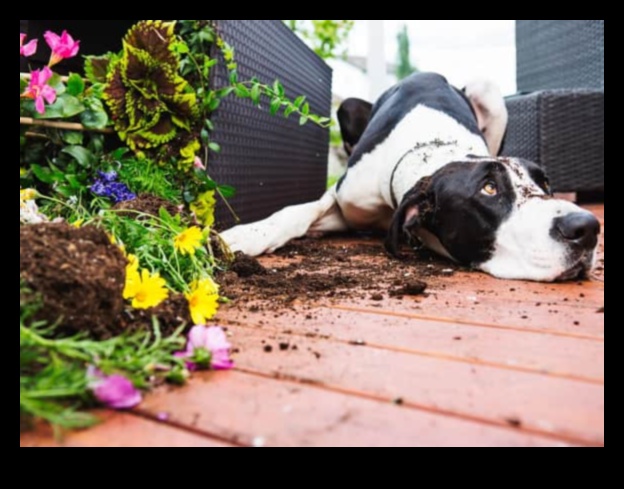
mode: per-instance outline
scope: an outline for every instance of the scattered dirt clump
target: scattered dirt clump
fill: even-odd
[[[418,280],[414,280],[412,281],[407,281],[403,282],[399,281],[395,284],[395,288],[390,291],[390,296],[394,297],[401,296],[418,296],[424,294],[428,286],[425,282]]]
[[[310,304],[326,300],[383,301],[387,296],[392,300],[423,295],[431,284],[437,285],[449,277],[448,272],[449,262],[426,251],[413,251],[401,261],[388,256],[379,240],[371,236],[360,237],[355,243],[352,236],[347,238],[309,239],[294,240],[273,255],[260,257],[259,261],[238,253],[229,271],[218,276],[217,280],[222,286],[222,295],[234,301],[230,307],[256,312],[266,310],[277,311],[292,307],[299,302]]]
[[[240,253],[236,253],[234,262],[230,265],[230,270],[235,273],[240,278],[246,278],[258,275],[266,275],[267,271],[256,259],[239,252]]]

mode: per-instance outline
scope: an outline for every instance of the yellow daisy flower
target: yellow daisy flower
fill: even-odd
[[[147,269],[142,269],[138,282],[134,282],[130,287],[128,292],[132,292],[132,301],[132,307],[136,309],[149,309],[157,306],[168,298],[169,293],[166,287],[166,281],[157,273],[152,275]]]
[[[176,236],[174,240],[174,246],[177,251],[184,255],[194,255],[197,250],[201,247],[203,239],[203,234],[201,229],[194,225]]]
[[[218,307],[219,291],[219,287],[210,277],[202,280],[193,282],[191,286],[191,292],[186,294],[192,319],[195,325],[200,325],[204,324],[216,314]]]

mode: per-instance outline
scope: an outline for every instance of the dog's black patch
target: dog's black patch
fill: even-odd
[[[484,161],[453,162],[447,165],[431,176],[420,181],[404,198],[394,217],[386,242],[386,247],[391,254],[397,255],[402,231],[416,238],[421,230],[427,231],[436,237],[453,258],[464,265],[475,265],[489,260],[492,256],[497,230],[510,214],[517,197],[510,178],[503,164],[496,161]],[[496,195],[485,195],[482,191],[488,182],[494,184],[498,191]]]

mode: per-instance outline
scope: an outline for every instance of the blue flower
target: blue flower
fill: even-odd
[[[117,181],[118,175],[114,170],[109,172],[98,172],[99,176],[90,188],[90,189],[95,195],[111,199],[115,203],[119,203],[136,199],[136,195],[130,191],[128,187],[123,183]]]

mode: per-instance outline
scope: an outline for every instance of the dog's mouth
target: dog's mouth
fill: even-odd
[[[582,257],[571,267],[565,272],[559,276],[554,280],[557,282],[561,282],[575,280],[584,280],[589,279],[590,273],[593,267],[593,254],[587,254]]]

